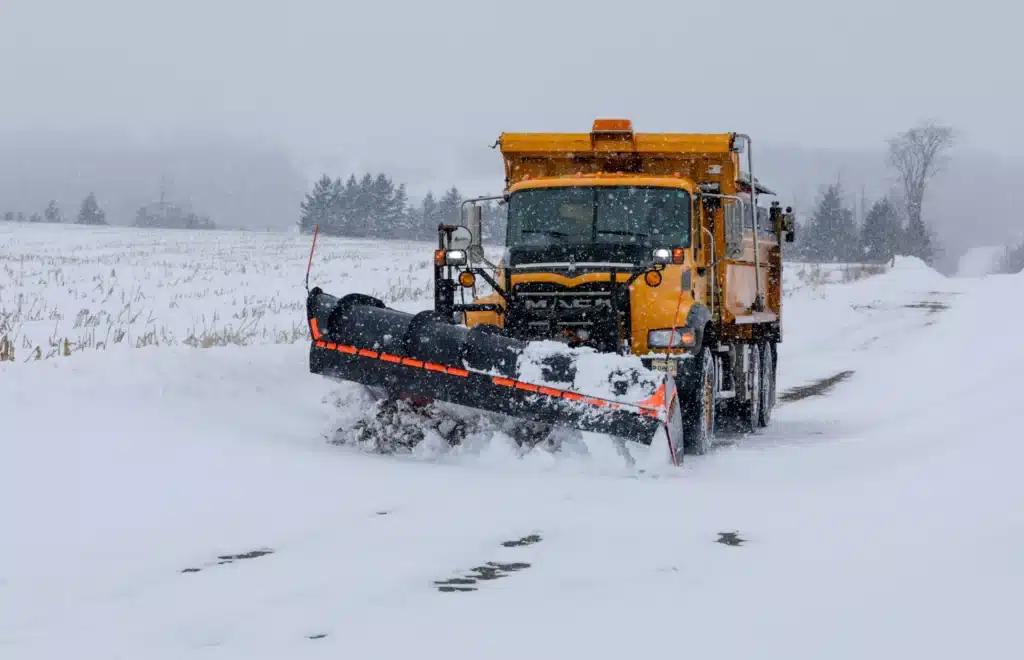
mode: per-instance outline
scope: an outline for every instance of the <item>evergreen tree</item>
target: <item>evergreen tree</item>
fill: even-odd
[[[861,247],[864,260],[871,263],[883,263],[892,259],[894,255],[900,250],[902,239],[902,223],[896,206],[886,197],[875,202],[872,206],[866,217],[861,233]]]
[[[918,257],[926,263],[931,264],[935,255],[935,250],[933,244],[933,238],[919,214],[909,220],[902,243],[902,252],[908,255]]]
[[[20,223],[24,223],[26,221],[24,212],[19,211],[16,217],[16,221]]]
[[[371,217],[373,212],[374,202],[373,198],[374,178],[370,173],[366,173],[359,181],[353,197],[350,202],[349,213],[348,234],[361,237],[370,236],[373,225]]]
[[[500,246],[505,245],[507,226],[507,207],[494,201],[484,204],[483,215],[483,220],[484,240],[490,245]]]
[[[8,211],[4,213],[4,221],[9,222],[14,222],[15,218],[15,216],[14,212]]]
[[[62,223],[64,220],[62,212],[55,200],[51,200],[44,212],[44,218],[47,223]]]
[[[306,233],[312,232],[318,223],[325,233],[338,233],[339,228],[332,221],[332,213],[336,191],[334,182],[325,174],[314,184],[313,190],[307,194],[300,206],[301,214],[298,223],[300,231]]]
[[[105,213],[100,207],[97,201],[94,193],[90,193],[83,201],[77,219],[77,224],[96,225],[107,225]]]
[[[32,213],[29,219],[29,222],[34,223],[41,223],[43,219],[43,217],[38,213]]]
[[[339,232],[346,235],[353,235],[353,227],[355,226],[356,208],[360,185],[354,174],[351,174],[343,186],[339,177],[335,184],[336,194],[333,213]]]
[[[438,206],[438,211],[439,221],[448,224],[459,224],[461,220],[460,215],[460,208],[463,198],[461,194],[455,186],[446,191],[440,200]]]
[[[394,185],[390,178],[382,173],[376,176],[369,188],[367,216],[365,226],[366,236],[392,236],[393,228],[389,223],[391,212],[391,206],[394,193]]]
[[[842,186],[837,182],[826,187],[822,195],[806,230],[806,258],[815,261],[828,261],[833,262],[857,260],[860,243],[852,210],[844,206]]]
[[[409,204],[405,183],[396,186],[388,202],[384,226],[390,235],[402,239],[410,239],[414,238],[412,219],[409,213]]]
[[[441,222],[440,208],[437,201],[432,192],[428,192],[422,201],[419,216],[419,237],[426,240],[436,237],[437,233],[437,227]]]

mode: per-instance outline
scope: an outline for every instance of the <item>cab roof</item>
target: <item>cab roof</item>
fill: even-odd
[[[534,178],[528,175],[510,187],[508,192],[514,192],[522,190],[574,186],[638,186],[657,187],[681,189],[694,194],[697,190],[697,186],[692,180],[678,176],[639,176],[618,172],[613,173],[597,172],[595,173],[579,173],[572,175],[562,176],[540,177]]]

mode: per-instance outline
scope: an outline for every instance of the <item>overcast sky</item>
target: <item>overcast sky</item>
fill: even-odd
[[[0,0],[0,126],[4,131],[102,129],[142,137],[187,129],[269,137],[304,157],[357,159],[372,163],[399,163],[410,154],[402,147],[432,149],[434,161],[461,157],[467,148],[479,150],[504,130],[587,130],[594,116],[628,116],[640,131],[747,131],[757,141],[818,147],[877,148],[887,136],[928,115],[954,125],[962,132],[962,144],[1016,158],[1024,145],[1019,119],[1024,112],[1024,48],[1020,33],[1024,9],[1009,0],[976,0],[958,4],[919,0],[860,0],[837,4],[818,0],[645,1],[467,0],[398,1],[285,0]]]

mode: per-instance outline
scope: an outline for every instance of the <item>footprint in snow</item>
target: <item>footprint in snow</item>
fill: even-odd
[[[725,545],[734,546],[739,546],[746,542],[746,540],[739,537],[737,532],[724,532],[719,534],[719,538],[715,541]]]
[[[243,553],[227,555],[221,555],[217,557],[216,565],[230,564],[243,559],[251,559],[273,554],[273,549],[259,549]],[[201,568],[193,567],[181,569],[180,573],[196,573],[201,571]],[[212,566],[209,562],[206,566]]]
[[[526,536],[514,541],[506,541],[502,543],[502,547],[520,547],[535,544],[542,540],[540,536],[536,534]]]

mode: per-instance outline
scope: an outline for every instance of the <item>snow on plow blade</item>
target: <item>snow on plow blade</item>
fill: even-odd
[[[467,328],[450,323],[431,311],[412,314],[387,308],[380,300],[355,293],[338,298],[314,287],[306,301],[311,334],[310,372],[331,378],[379,387],[393,394],[407,394],[532,420],[617,436],[649,445],[661,429],[665,429],[673,462],[678,462],[682,453],[682,424],[674,381],[670,376],[644,368],[637,358],[597,353],[588,349],[572,349],[554,342],[525,342],[509,338],[484,327]]]

